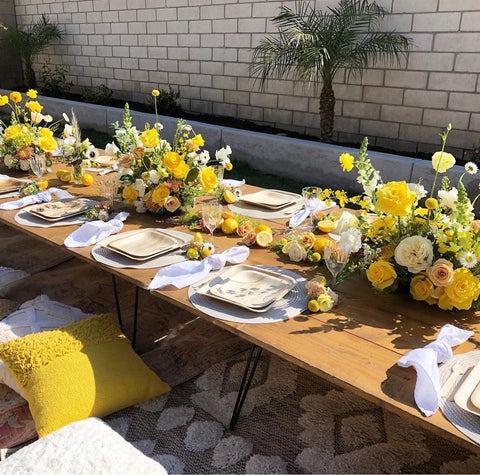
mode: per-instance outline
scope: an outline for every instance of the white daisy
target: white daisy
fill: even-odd
[[[102,220],[103,221],[108,221],[109,217],[109,213],[105,210],[99,210],[98,215],[98,219]]]
[[[210,250],[210,254],[212,254],[213,253],[215,248],[214,247],[213,243],[203,243],[203,249],[208,249]]]
[[[463,267],[470,268],[472,268],[477,264],[478,260],[476,256],[473,252],[469,251],[464,251],[458,256],[459,261]]]
[[[478,166],[473,162],[468,162],[465,164],[465,168],[466,172],[472,175],[474,175],[476,174],[478,170]]]

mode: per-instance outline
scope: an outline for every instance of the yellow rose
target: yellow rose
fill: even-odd
[[[138,193],[136,189],[135,189],[133,185],[128,185],[130,186],[125,187],[122,193],[122,196],[125,201],[129,204],[133,204],[133,202],[137,199],[138,195]]]
[[[26,94],[29,98],[34,99],[36,99],[38,94],[36,90],[32,89],[29,89]]]
[[[140,135],[140,139],[145,148],[153,148],[159,144],[160,140],[159,138],[157,129],[147,129]]]
[[[366,275],[368,279],[376,289],[383,290],[391,286],[396,281],[397,275],[393,265],[386,261],[382,260],[378,260],[370,265],[366,272]]]
[[[349,172],[353,169],[354,161],[354,157],[350,154],[348,153],[344,153],[340,155],[339,160],[339,161],[342,166],[343,171],[345,171]]]
[[[17,103],[22,101],[22,96],[19,92],[15,91],[14,91],[12,92],[11,92],[9,97],[12,102]]]
[[[0,96],[0,106],[3,106],[7,104],[8,102],[8,96],[4,95]]]
[[[426,275],[422,274],[416,274],[412,279],[410,283],[410,292],[413,298],[420,301],[425,301],[431,305],[431,304],[435,303],[434,292],[434,285]]]
[[[43,137],[53,137],[53,132],[50,128],[46,127],[40,127],[39,130],[40,135]]]
[[[165,185],[161,184],[154,189],[151,197],[153,202],[155,203],[163,206],[165,199],[169,196],[170,192],[168,188]]]
[[[32,112],[40,113],[41,112],[43,108],[38,101],[28,101],[27,103],[26,101],[25,107],[26,107]]]
[[[462,267],[454,271],[453,281],[452,284],[445,288],[444,293],[439,297],[438,306],[444,310],[450,310],[454,307],[460,310],[466,310],[470,309],[474,300],[477,300],[480,294],[480,281],[473,275],[469,269]]]
[[[182,159],[178,153],[174,152],[167,152],[163,158],[164,165],[172,172],[174,169],[178,167],[183,160]]]
[[[440,287],[446,287],[450,285],[453,281],[454,271],[452,263],[446,259],[440,258],[433,263],[431,267],[427,268],[427,274],[429,278],[435,286]]]
[[[411,205],[416,201],[416,193],[410,190],[407,183],[404,180],[399,182],[390,182],[385,184],[382,188],[377,191],[377,197],[376,208],[381,212],[395,216],[406,216],[411,209]]]
[[[447,170],[454,166],[456,162],[454,157],[452,154],[444,152],[436,152],[432,157],[432,165],[435,170],[440,173],[444,173]]]
[[[7,127],[4,132],[7,139],[12,140],[16,139],[21,137],[22,133],[22,129],[20,125],[12,125],[8,127]]]
[[[374,222],[369,225],[368,229],[368,233],[369,237],[386,237],[391,234],[394,230],[396,223],[396,219],[392,216],[386,216],[377,218]]]
[[[173,170],[173,174],[175,178],[180,179],[184,179],[187,175],[189,171],[189,168],[187,164],[182,160],[178,166]]]
[[[205,167],[200,170],[199,176],[199,180],[200,184],[204,191],[209,192],[215,189],[218,185],[218,180],[213,167]]]
[[[46,152],[52,152],[57,148],[57,144],[56,140],[52,137],[46,136],[42,137],[41,137],[39,141],[39,145],[42,150]]]

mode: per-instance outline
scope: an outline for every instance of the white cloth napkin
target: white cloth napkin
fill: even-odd
[[[22,198],[18,200],[6,202],[7,203],[0,204],[0,209],[5,210],[13,210],[17,209],[22,208],[28,205],[35,204],[43,202],[50,202],[52,199],[52,195],[55,195],[57,198],[62,199],[73,198],[73,195],[66,191],[58,188],[53,187],[34,195],[29,195]]]
[[[241,180],[225,179],[223,180],[222,180],[221,184],[226,187],[236,188],[241,186],[245,184],[246,183],[245,179]]]
[[[453,356],[452,347],[460,344],[464,342],[475,333],[467,330],[460,329],[450,324],[446,324],[440,330],[436,340],[430,343],[423,348],[414,349],[398,360],[397,364],[402,367],[408,367],[413,366],[417,373],[417,380],[414,392],[415,401],[422,412],[427,416],[434,414],[438,410],[440,399],[440,385],[438,364],[445,362]]]
[[[321,211],[335,206],[335,202],[328,205],[323,201],[317,198],[308,201],[308,203],[299,211],[291,216],[289,223],[289,228],[294,228],[298,226],[312,213],[312,214],[317,211]]]
[[[122,230],[123,226],[124,226],[123,221],[125,221],[130,214],[127,212],[121,212],[107,222],[100,220],[91,221],[84,224],[69,235],[66,238],[64,242],[65,246],[70,248],[75,247],[85,247],[96,243],[105,238]]]
[[[228,249],[220,254],[214,254],[209,256],[201,261],[187,261],[170,265],[159,270],[148,287],[148,289],[158,289],[170,285],[181,288],[191,285],[205,278],[211,270],[218,270],[224,267],[227,263],[238,264],[246,260],[249,255],[249,248],[246,246],[238,246]]]

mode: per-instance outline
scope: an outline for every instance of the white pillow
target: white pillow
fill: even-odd
[[[46,295],[42,295],[32,300],[25,302],[18,311],[12,313],[0,321],[0,344],[33,333],[49,330],[75,322],[79,321],[89,316],[77,308],[66,305],[59,302],[51,301]],[[24,395],[13,376],[4,363],[0,359],[0,382],[8,386],[23,397]]]

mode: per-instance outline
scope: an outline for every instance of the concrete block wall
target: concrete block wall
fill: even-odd
[[[248,72],[253,47],[266,35],[276,33],[269,19],[277,14],[281,5],[293,6],[293,1],[258,0],[38,0],[14,0],[18,24],[24,25],[43,12],[66,28],[66,38],[38,58],[38,68],[49,55],[53,64],[65,64],[69,70],[69,77],[79,90],[104,84],[115,91],[117,98],[146,102],[153,88],[168,90],[169,86],[180,91],[182,106],[191,111],[236,117],[315,136],[319,134],[318,99],[312,89],[289,80],[272,80],[264,91],[260,91]],[[459,157],[480,143],[480,3],[476,0],[376,0],[390,13],[383,25],[413,38],[414,46],[398,66],[378,64],[360,78],[346,80],[343,70],[336,77],[335,90],[337,97],[335,139],[357,143],[367,134],[371,144],[404,152],[430,152],[438,148],[440,130],[450,121],[455,129],[449,142],[450,151]],[[336,6],[338,0],[314,0],[318,9]]]

